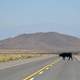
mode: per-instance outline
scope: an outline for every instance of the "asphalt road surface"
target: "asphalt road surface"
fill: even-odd
[[[36,76],[35,75],[34,80],[80,80],[80,62],[78,60],[74,59],[73,61],[67,61],[69,62],[65,61],[62,60],[50,69],[44,72],[42,72],[44,73],[38,76]]]
[[[39,75],[34,76],[32,79],[29,80],[80,80],[80,62],[76,59],[72,60],[74,61],[67,61],[69,62],[61,60],[56,64],[51,67],[47,70],[44,71]],[[51,63],[55,61],[53,60],[56,60],[56,57],[52,57],[47,59],[46,59],[32,62],[24,64],[9,68],[1,70],[0,71],[0,80],[24,80],[25,76],[29,75],[43,67],[45,67],[43,66]]]
[[[57,57],[51,57],[53,56],[49,57],[46,57],[48,58],[43,57],[44,59],[41,58],[41,59],[27,63],[15,66],[12,67],[12,66],[8,68],[6,68],[0,69],[0,80],[22,80],[26,77],[25,76],[29,75],[43,67],[45,65],[49,64],[54,61]]]

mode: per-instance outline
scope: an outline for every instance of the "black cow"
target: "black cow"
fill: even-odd
[[[73,58],[72,57],[72,53],[70,52],[62,52],[64,53],[60,53],[59,56],[63,58],[64,61],[67,57],[69,59],[67,60],[72,60]]]

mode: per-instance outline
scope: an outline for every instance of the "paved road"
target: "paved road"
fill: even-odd
[[[58,61],[60,62],[58,63],[55,65],[54,65],[49,69],[45,71],[41,74],[34,77],[33,80],[80,80],[80,62],[78,60],[74,59],[75,60],[66,62],[62,60]],[[44,66],[44,65],[52,63],[56,58],[57,57],[52,57],[45,59],[41,60],[28,63],[20,65],[5,69],[1,70],[0,71],[0,80],[22,80],[25,76],[30,74]]]
[[[57,58],[55,57],[49,57],[48,59],[48,57],[44,59],[41,58],[41,61],[39,58],[39,60],[28,63],[27,63],[20,65],[15,66],[3,69],[0,70],[0,80],[22,80],[26,75],[30,75],[31,74],[35,71],[39,69],[45,65],[49,64],[55,60]]]
[[[80,62],[75,59],[76,60],[70,61],[68,61],[68,63],[63,61],[62,59],[58,64],[54,65],[56,66],[50,67],[52,68],[46,71],[42,74],[34,77],[34,80],[80,80]]]

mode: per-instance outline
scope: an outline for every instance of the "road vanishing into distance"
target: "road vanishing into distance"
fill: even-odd
[[[25,76],[29,75],[43,67],[48,64],[49,64],[54,61],[57,57],[55,57],[52,55],[49,56],[48,54],[47,56],[43,56],[33,59],[29,60],[31,61],[26,60],[24,64],[24,62],[21,62],[21,65],[18,65],[5,68],[7,67],[4,67],[8,64],[4,65],[2,65],[0,64],[1,67],[0,72],[0,80],[22,80],[26,77]],[[16,63],[19,64],[20,64],[20,62]],[[11,65],[13,65],[12,63]]]
[[[80,62],[75,59],[76,60],[65,62],[62,60],[50,69],[46,71],[41,75],[36,77],[35,75],[34,80],[80,80]]]
[[[0,80],[80,80],[80,63],[75,57],[72,62],[72,60],[70,61],[64,61],[61,59],[60,59],[57,57],[51,56],[53,57],[49,57],[42,59],[41,59],[27,63],[15,66],[9,68],[5,68],[0,70]],[[29,79],[27,78],[30,77]]]

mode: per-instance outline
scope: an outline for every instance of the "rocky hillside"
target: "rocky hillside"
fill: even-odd
[[[49,52],[63,50],[75,50],[73,51],[78,50],[79,50],[80,46],[80,39],[72,36],[62,34],[54,32],[47,32],[45,33],[38,33],[28,34],[24,34],[17,36],[16,37],[3,40],[0,41],[0,49],[20,49],[32,51],[40,51]]]

